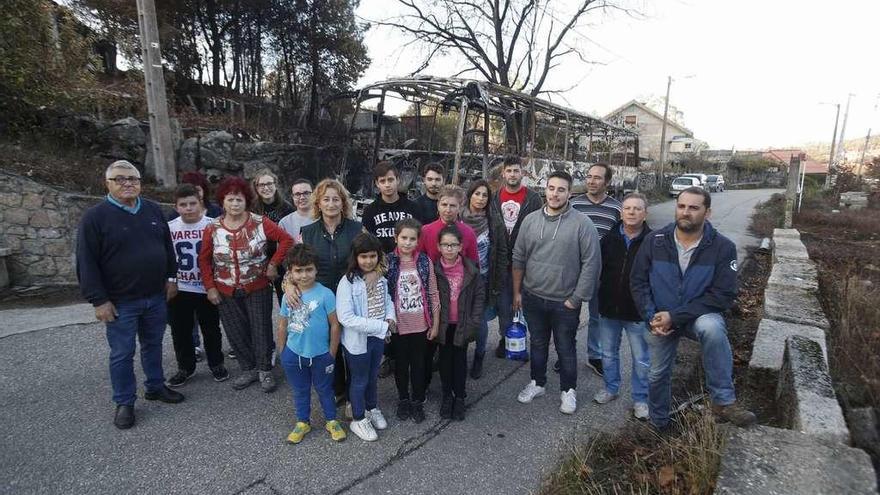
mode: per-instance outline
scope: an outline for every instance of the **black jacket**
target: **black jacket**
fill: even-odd
[[[466,346],[469,342],[474,341],[482,323],[485,298],[485,289],[476,264],[468,258],[462,257],[464,268],[464,276],[458,302],[458,320],[453,345],[460,347]],[[442,263],[439,258],[434,265],[441,305],[439,332],[434,340],[437,344],[444,345],[446,333],[449,323],[450,283],[443,270]]]
[[[416,217],[419,212],[418,206],[403,195],[394,203],[386,203],[380,195],[371,203],[364,208],[362,219],[364,229],[378,238],[385,253],[391,253],[396,247],[394,228],[397,222],[406,218]]]
[[[650,229],[645,221],[640,235],[633,239],[628,250],[624,238],[620,231],[622,222],[618,221],[604,237],[601,242],[602,266],[598,296],[598,306],[600,315],[607,318],[629,321],[643,321],[633,299],[630,288],[630,273],[639,248]]]
[[[507,268],[508,272],[512,263],[513,247],[516,241],[522,221],[527,215],[542,208],[543,204],[543,200],[541,196],[530,189],[526,188],[526,196],[524,204],[522,205],[514,227],[507,238],[508,252]],[[500,189],[492,195],[490,203],[490,211],[492,215],[502,219],[502,226],[504,226],[503,219],[503,215],[501,210]]]

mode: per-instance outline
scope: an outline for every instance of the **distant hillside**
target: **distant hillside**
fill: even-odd
[[[831,142],[812,142],[797,147],[803,150],[812,158],[821,161],[827,161],[831,150]],[[864,136],[844,140],[844,147],[847,157],[850,161],[859,159],[865,142]],[[875,156],[880,156],[880,136],[876,135],[872,135],[870,139],[866,154],[866,161]],[[880,133],[879,128],[876,133]]]

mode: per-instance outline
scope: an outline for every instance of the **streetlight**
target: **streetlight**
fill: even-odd
[[[840,103],[819,102],[820,105],[831,105],[836,106],[836,115],[833,136],[831,144],[831,148],[828,166],[828,170],[824,187],[826,189],[830,188],[831,184],[831,175],[835,158],[835,150],[840,111]]]
[[[666,159],[667,150],[666,139],[666,132],[668,116],[668,112],[671,84],[673,79],[671,75],[668,77],[666,94],[661,134],[660,169],[660,177],[661,189],[663,186],[663,181],[664,177],[663,173],[663,169]],[[692,74],[679,79],[689,79],[696,76]]]

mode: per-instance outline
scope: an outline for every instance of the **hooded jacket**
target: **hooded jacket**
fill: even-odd
[[[600,315],[607,318],[628,321],[641,321],[641,316],[633,300],[630,285],[630,273],[639,248],[643,240],[652,231],[645,221],[642,225],[642,230],[638,236],[631,240],[628,248],[624,236],[620,231],[622,222],[618,221],[602,239],[601,244],[602,265],[598,293],[598,307]]]
[[[683,274],[680,268],[674,234],[676,226],[674,222],[658,231],[654,231],[644,239],[636,257],[630,277],[631,289],[636,306],[644,321],[650,321],[658,311],[669,311],[673,328],[682,328],[704,314],[722,312],[730,308],[735,301],[737,289],[737,257],[735,243],[716,231],[709,221],[705,221],[702,238]]]
[[[591,220],[585,215],[573,209],[568,203],[563,212],[555,216],[548,215],[545,208],[528,215],[522,222],[513,252],[513,268],[524,270],[523,289],[541,298],[556,301],[568,301],[577,306],[591,299],[601,267],[601,254],[598,233]]]

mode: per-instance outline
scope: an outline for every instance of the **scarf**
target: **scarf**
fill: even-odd
[[[485,208],[482,212],[476,213],[472,213],[468,207],[465,207],[461,213],[461,220],[472,229],[477,237],[478,237],[489,229],[488,218]]]

